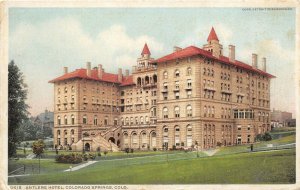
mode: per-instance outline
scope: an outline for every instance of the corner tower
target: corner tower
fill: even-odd
[[[214,29],[214,27],[212,27],[212,28],[207,39],[208,44],[204,45],[203,48],[204,50],[212,52],[212,55],[218,58],[219,58],[220,55],[222,55],[223,47],[219,42],[219,40],[216,33]]]

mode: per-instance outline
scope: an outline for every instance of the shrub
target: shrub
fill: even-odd
[[[97,155],[89,153],[89,158],[93,160],[97,157],[95,156]]]
[[[132,147],[130,151],[132,154],[134,151]]]
[[[89,157],[87,156],[89,155],[85,154],[83,156],[83,160],[86,161],[87,161]]]
[[[267,132],[266,132],[263,137],[263,138],[265,141],[269,141],[272,140],[272,136]]]
[[[155,147],[154,146],[153,151],[157,151],[157,148]]]
[[[67,155],[61,154],[62,155],[58,155],[55,157],[55,161],[59,163],[68,163],[77,164],[82,162],[82,155],[78,154],[71,154]]]
[[[222,143],[221,142],[217,142],[217,146],[220,146],[218,147],[222,146]]]
[[[98,156],[101,157],[101,153],[99,152],[98,151]]]
[[[130,150],[129,148],[125,148],[124,150],[127,154],[131,151]]]
[[[172,147],[172,150],[176,150],[176,146],[174,144]]]
[[[105,157],[108,152],[106,149],[104,152],[105,155]]]

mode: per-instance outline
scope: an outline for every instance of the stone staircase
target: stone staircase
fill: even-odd
[[[113,136],[116,131],[121,130],[121,126],[116,126],[118,127],[111,127],[107,129],[104,133],[98,133],[98,134],[86,137],[71,145],[72,149],[77,151],[82,149],[84,145],[84,144],[89,143],[90,145],[90,151],[97,151],[98,147],[100,147],[101,151],[101,152],[105,150],[109,151],[116,152],[120,150],[118,146],[114,143],[113,142],[109,142],[108,138],[111,136]]]

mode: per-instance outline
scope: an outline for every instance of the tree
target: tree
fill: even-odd
[[[17,134],[17,130],[20,126],[28,117],[28,105],[24,102],[27,98],[27,86],[24,82],[23,75],[20,71],[20,69],[15,65],[14,61],[11,61],[8,66],[8,156],[11,157],[15,155],[16,155],[16,145],[20,142]]]
[[[45,145],[43,141],[44,140],[39,139],[38,141],[33,142],[32,146],[32,150],[33,152],[36,156],[37,157],[39,158],[39,174],[40,172],[40,158],[44,151]]]

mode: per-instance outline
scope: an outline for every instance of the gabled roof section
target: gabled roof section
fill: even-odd
[[[130,76],[127,77],[123,76],[122,83],[119,82],[118,79],[118,74],[106,73],[104,71],[103,76],[101,80],[98,76],[98,70],[94,69],[91,70],[91,77],[87,76],[87,72],[86,69],[80,68],[82,69],[77,69],[74,71],[63,75],[50,81],[49,82],[49,83],[53,83],[65,80],[78,78],[92,80],[107,82],[116,83],[121,84],[121,86],[124,82],[126,86],[130,84]],[[132,79],[131,80],[132,82]]]
[[[207,41],[215,40],[219,41],[219,40],[214,29],[214,27],[212,27],[212,28],[207,39]]]
[[[211,52],[210,52],[194,46],[190,46],[181,50],[177,51],[165,56],[153,61],[155,63],[160,63],[178,59],[199,55],[218,61],[223,63],[235,66],[261,74],[271,78],[272,78],[276,77],[272,75],[259,69],[257,69],[253,67],[252,66],[237,60],[236,60],[233,62],[229,61],[229,58],[221,55],[219,58],[213,56]]]
[[[146,42],[142,51],[141,55],[147,55],[145,54],[151,55],[150,51],[147,45],[147,44]]]

